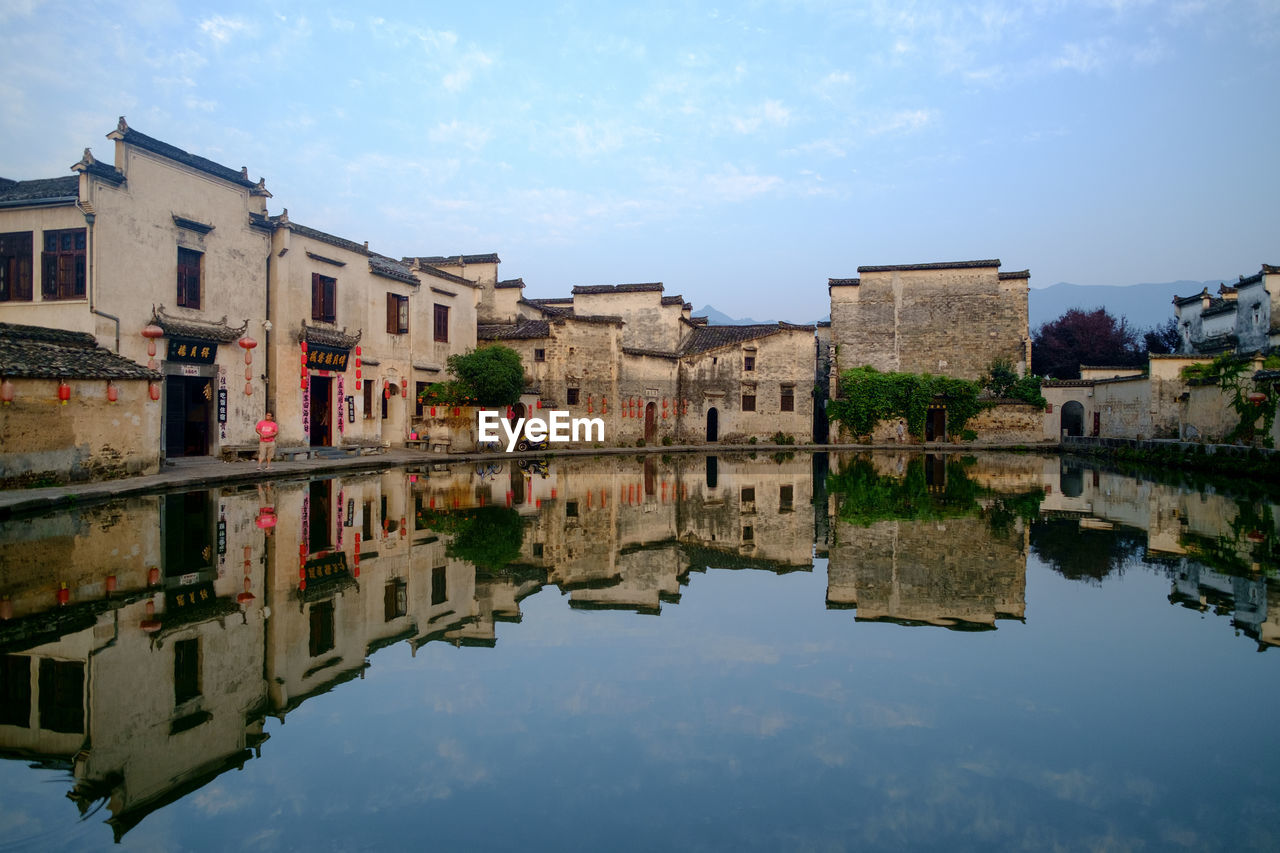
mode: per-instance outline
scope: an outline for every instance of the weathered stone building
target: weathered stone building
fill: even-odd
[[[832,368],[836,377],[843,370],[866,365],[885,371],[938,374],[978,380],[998,358],[1008,360],[1021,376],[1030,370],[1030,337],[1028,329],[1029,271],[1001,272],[999,259],[955,262],[858,267],[859,278],[828,280],[831,303],[831,339],[835,350]]]
[[[1233,350],[1243,353],[1266,352],[1280,344],[1280,267],[1263,264],[1259,272],[1249,277],[1241,276],[1236,285],[1220,285],[1217,297],[1211,295],[1206,287],[1200,294],[1174,298],[1175,313],[1183,342],[1182,354],[1213,354]]]

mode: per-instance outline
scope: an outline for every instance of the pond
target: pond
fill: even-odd
[[[1280,741],[1267,731],[1280,701],[1280,512],[1266,499],[1100,470],[1052,455],[795,454],[600,457],[431,466],[150,496],[0,524],[0,841],[5,849],[392,849],[716,850],[973,849],[1280,849],[1280,794],[1273,783]]]

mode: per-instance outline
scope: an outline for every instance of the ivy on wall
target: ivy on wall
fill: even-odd
[[[892,372],[884,373],[868,365],[844,371],[840,374],[840,399],[828,401],[827,411],[829,419],[840,421],[854,436],[869,436],[879,422],[897,418],[905,419],[909,433],[923,437],[928,408],[936,402],[945,405],[947,412],[947,429],[952,434],[959,434],[969,420],[986,406],[977,399],[982,388],[978,383],[944,376]]]
[[[1280,395],[1274,382],[1255,383],[1250,373],[1254,360],[1234,353],[1224,353],[1210,362],[1187,365],[1180,372],[1181,378],[1193,385],[1216,385],[1226,394],[1239,421],[1224,439],[1228,442],[1252,443],[1259,435],[1267,446],[1272,446],[1271,434],[1280,400]],[[1270,354],[1263,363],[1263,369],[1274,370],[1280,367],[1280,356]]]

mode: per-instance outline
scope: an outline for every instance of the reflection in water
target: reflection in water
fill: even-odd
[[[620,610],[654,615],[681,601],[695,574],[712,569],[754,569],[779,575],[825,568],[825,602],[813,600],[813,610],[852,610],[856,621],[991,631],[999,620],[1028,621],[1028,556],[1068,579],[1103,585],[1138,565],[1168,578],[1170,603],[1223,616],[1263,649],[1280,643],[1276,506],[1165,486],[1105,472],[1061,467],[1056,458],[1019,455],[968,457],[904,454],[604,458],[522,463],[500,473],[465,465],[336,477],[147,498],[0,525],[0,755],[69,774],[65,792],[84,815],[104,807],[116,841],[149,815],[262,754],[268,718],[282,722],[311,699],[366,674],[372,653],[397,644],[415,654],[434,641],[458,647],[496,645],[498,624],[522,621],[522,602],[547,586],[557,590],[574,610]]]

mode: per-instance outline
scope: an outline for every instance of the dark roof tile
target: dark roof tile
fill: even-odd
[[[22,181],[6,181],[4,185],[0,185],[0,204],[12,206],[36,201],[57,200],[73,201],[78,198],[78,187],[79,179],[77,174],[63,177]]]
[[[415,257],[405,260],[413,260],[422,264],[435,265],[461,265],[472,264],[501,263],[499,256],[495,253],[481,254],[444,256]]]
[[[169,316],[165,313],[163,305],[154,311],[154,322],[164,330],[166,336],[189,338],[220,343],[226,343],[238,340],[247,331],[248,319],[239,327],[229,327],[225,314],[219,321],[214,322]]]
[[[663,292],[663,284],[656,283],[638,283],[611,285],[583,286],[574,286],[571,292],[575,295],[596,295],[616,293],[655,292]]]
[[[856,269],[860,274],[870,272],[919,271],[1000,267],[1000,259],[987,259],[985,260],[978,260],[897,265],[860,266]]]
[[[490,341],[497,340],[511,340],[544,338],[550,336],[550,323],[545,320],[533,320],[523,319],[513,324],[482,324],[477,326],[477,339]]]
[[[91,334],[0,322],[0,375],[17,378],[56,379],[160,379],[160,374],[97,345],[95,338]]]
[[[374,274],[415,285],[421,284],[407,266],[391,258],[374,253],[370,253],[369,260],[369,270]]]
[[[681,350],[681,355],[695,355],[717,348],[771,336],[783,331],[795,330],[813,332],[815,327],[779,323],[775,324],[701,326],[695,328]]]
[[[516,278],[497,282],[495,287],[500,289],[513,288],[522,288],[525,286],[522,278]]]
[[[258,183],[249,179],[245,169],[235,170],[203,157],[192,154],[182,149],[154,138],[128,127],[121,116],[117,129],[107,136],[112,139],[119,139],[125,142],[234,184],[251,189],[258,188]]]

